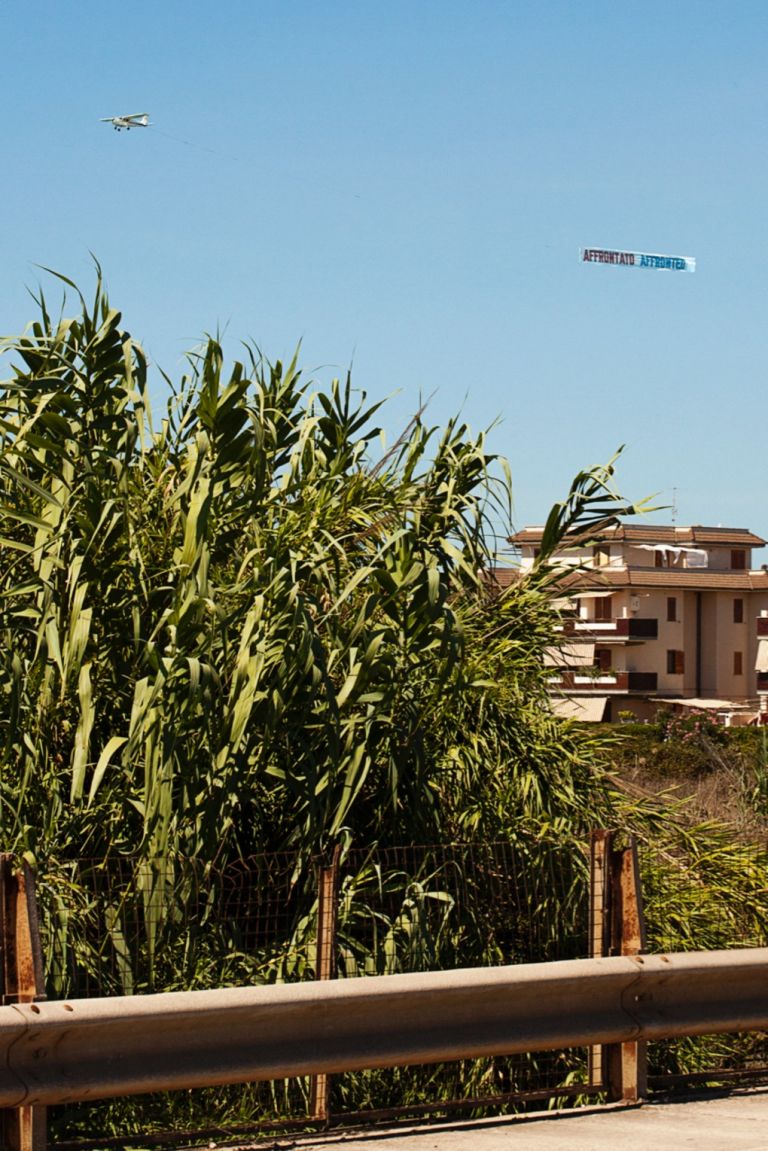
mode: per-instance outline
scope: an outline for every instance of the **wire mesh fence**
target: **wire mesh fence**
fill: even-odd
[[[698,851],[694,843],[687,851],[660,853],[653,843],[647,845],[639,852],[648,947],[651,953],[692,950],[710,950],[768,946],[768,847],[729,842],[721,851],[710,843],[706,851]],[[752,1078],[768,1079],[768,1035],[761,1033],[701,1036],[660,1041],[648,1044],[649,1085],[658,1089],[699,1081],[713,1083]]]
[[[290,853],[253,856],[218,869],[192,858],[165,858],[148,862],[123,858],[106,863],[85,858],[43,871],[37,882],[42,915],[44,957],[50,993],[57,997],[82,998],[252,984],[305,976],[310,932],[301,932],[302,916],[310,912],[313,893],[306,877],[303,884],[295,881],[296,858]]]
[[[313,979],[317,974],[318,880],[323,861],[303,862],[291,854],[255,856],[217,869],[190,859],[168,859],[147,863],[82,860],[40,874],[38,887],[49,990],[56,998],[130,994]],[[586,851],[521,838],[517,843],[394,847],[348,852],[338,871],[335,946],[338,978],[579,957],[588,954],[588,870]],[[587,1050],[365,1072],[334,1077],[328,1098],[331,1112],[361,1115],[397,1109],[470,1108],[526,1097],[568,1096],[586,1088]],[[52,1138],[63,1143],[95,1129],[146,1132],[207,1126],[304,1121],[312,1117],[313,1091],[307,1079],[242,1087],[177,1093],[134,1100],[65,1108],[52,1114]]]
[[[340,875],[339,928],[340,974],[348,975],[446,969],[463,966],[540,961],[585,956],[588,920],[588,894],[586,852],[535,841],[504,843],[387,848],[369,852],[352,851],[343,862]]]
[[[305,867],[289,853],[254,856],[218,869],[189,858],[146,862],[81,860],[42,872],[37,881],[42,915],[44,956],[50,994],[62,999],[242,985],[314,978],[318,863]],[[527,844],[440,845],[351,851],[344,859],[339,872],[337,953],[339,977],[576,957],[585,954],[588,907],[586,858],[578,851],[534,842]]]
[[[726,850],[718,851],[710,846],[707,851],[664,851],[662,855],[652,841],[639,849],[645,913],[650,950],[658,952],[764,946],[768,937],[768,892],[765,885],[768,874],[768,847],[729,843]]]
[[[582,957],[587,954],[589,913],[587,855],[570,847],[523,841],[504,843],[397,848],[349,853],[339,876],[338,973],[348,976],[541,961]],[[587,1048],[428,1066],[394,1068],[334,1077],[330,1102],[332,1113],[372,1110],[381,1115],[398,1109],[473,1108],[514,1102],[519,1106],[526,1097],[549,1098],[587,1090]]]
[[[193,859],[79,861],[42,871],[38,886],[49,993],[57,998],[129,994],[317,979],[322,973],[318,963],[319,892],[330,862],[285,854],[260,855],[216,868]],[[604,891],[589,892],[589,847],[522,837],[510,842],[374,848],[347,852],[335,869],[331,949],[337,978],[577,958],[590,955],[590,900],[604,898]],[[149,1140],[151,1132],[230,1134],[260,1126],[275,1130],[330,1115],[344,1120],[433,1111],[481,1113],[490,1106],[520,1108],[530,1101],[594,1097],[604,1086],[590,1074],[588,1049],[579,1049],[345,1074],[331,1078],[319,1109],[316,1080],[302,1079],[167,1094],[58,1109],[51,1116],[52,1141],[85,1146],[93,1132],[120,1132],[120,1141]],[[650,843],[639,851],[649,951],[656,952],[765,945],[768,938],[768,850],[749,848],[698,852],[693,844],[673,853]],[[670,1040],[649,1045],[650,1083],[656,1088],[700,1077],[716,1083],[737,1075],[768,1075],[768,1040],[760,1034]]]

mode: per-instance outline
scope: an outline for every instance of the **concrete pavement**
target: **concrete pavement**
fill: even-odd
[[[726,1096],[651,1103],[638,1107],[607,1107],[474,1122],[340,1132],[262,1142],[261,1151],[271,1148],[300,1151],[518,1151],[677,1151],[690,1148],[699,1151],[768,1151],[768,1089],[736,1093]]]

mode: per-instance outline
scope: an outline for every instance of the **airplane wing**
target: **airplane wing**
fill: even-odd
[[[129,124],[133,126],[148,126],[149,122],[149,113],[138,113],[136,114],[124,114],[104,118],[100,118],[100,122],[108,122],[113,123],[117,122]]]

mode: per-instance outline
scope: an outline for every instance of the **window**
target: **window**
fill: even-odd
[[[744,622],[744,600],[741,598],[735,598],[733,602],[733,622],[739,624]]]
[[[593,566],[597,567],[608,566],[610,562],[610,546],[606,545],[598,545],[593,548]]]
[[[677,597],[667,597],[667,622],[675,622],[677,619]]]
[[[733,656],[733,672],[734,676],[739,676],[743,675],[743,653],[740,651],[734,651]]]
[[[683,651],[667,650],[667,674],[674,675],[684,674],[684,655]]]
[[[612,609],[612,596],[603,596],[595,600],[595,621],[605,622],[613,620]]]
[[[731,549],[731,569],[736,570],[746,570],[746,549]]]
[[[606,648],[602,649],[596,649],[595,654],[595,665],[599,668],[601,672],[610,672],[612,665],[612,653],[610,649]]]
[[[660,551],[655,551],[655,568],[662,568],[664,565],[664,561],[665,553]]]

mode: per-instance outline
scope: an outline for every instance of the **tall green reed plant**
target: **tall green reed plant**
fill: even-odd
[[[21,335],[2,342],[10,373],[0,387],[0,837],[4,849],[26,853],[50,873],[79,857],[131,860],[130,883],[116,904],[110,936],[119,949],[119,908],[134,898],[143,921],[152,986],[158,944],[193,912],[175,861],[193,857],[214,878],[221,863],[253,853],[286,849],[296,852],[297,926],[311,924],[312,860],[336,846],[512,838],[521,830],[576,842],[594,823],[663,819],[624,795],[596,761],[600,738],[551,715],[543,652],[558,641],[558,552],[634,511],[615,488],[615,462],[581,472],[548,519],[542,552],[533,571],[502,591],[494,581],[491,519],[509,514],[509,472],[458,419],[430,429],[420,412],[386,452],[377,451],[381,411],[346,380],[324,386],[303,380],[296,359],[270,364],[252,348],[227,367],[222,346],[210,337],[189,359],[180,381],[165,380],[165,411],[151,411],[146,356],[110,305],[98,271],[92,301],[60,276],[77,305],[74,316],[54,315],[41,291],[37,317]],[[68,889],[65,868],[54,886],[59,904]]]
[[[161,883],[150,861],[180,853],[211,858],[290,844],[309,857],[341,839],[431,839],[481,822],[485,794],[518,772],[521,811],[552,807],[543,793],[563,728],[536,713],[546,691],[539,653],[554,637],[554,615],[535,578],[500,595],[489,580],[488,514],[507,500],[506,482],[494,478],[485,440],[454,420],[439,433],[416,418],[386,455],[373,459],[377,408],[338,380],[325,389],[302,382],[296,362],[269,365],[252,351],[226,371],[221,346],[212,338],[193,356],[160,421],[151,417],[145,356],[111,308],[99,278],[91,306],[78,291],[79,316],[53,318],[41,293],[39,317],[22,336],[4,343],[14,370],[0,392],[0,626],[3,632],[0,813],[4,846],[36,855],[133,853],[150,862],[139,873],[149,909]],[[572,496],[560,528],[567,533],[603,498],[603,517],[627,510],[596,469]],[[572,737],[573,769],[581,753]]]

